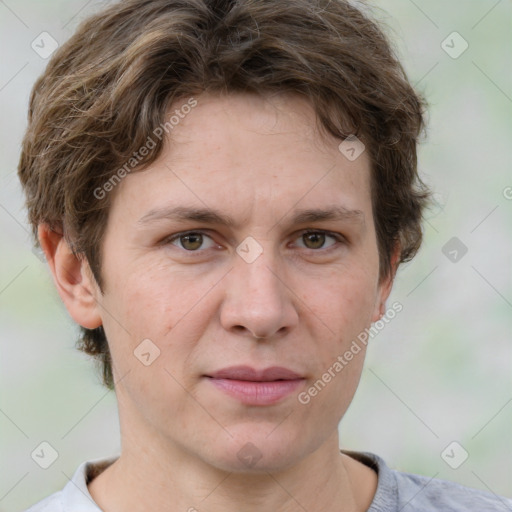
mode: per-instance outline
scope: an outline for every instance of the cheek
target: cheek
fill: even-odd
[[[374,301],[374,280],[372,276],[364,277],[354,271],[350,278],[332,278],[329,282],[329,286],[319,290],[312,300],[315,301],[314,315],[317,319],[316,328],[314,355],[311,359],[316,359],[314,374],[303,398],[311,401],[314,413],[325,416],[328,410],[329,424],[333,428],[341,419],[356,391],[361,375],[366,352],[366,345],[358,340],[358,336],[370,325]],[[320,332],[327,333],[322,336]]]
[[[159,363],[179,374],[193,353],[195,346],[207,327],[214,313],[213,294],[211,292],[217,280],[210,276],[198,277],[179,272],[160,261],[153,264],[138,264],[142,271],[128,273],[123,277],[117,276],[116,286],[109,291],[107,308],[112,311],[112,316],[105,318],[109,330],[108,335],[114,356],[121,356],[127,364],[134,362],[131,358],[136,347],[145,339],[151,340],[160,350]]]
[[[160,337],[164,333],[170,331],[185,315],[189,307],[190,298],[194,296],[192,284],[185,282],[182,276],[168,267],[161,261],[137,261],[120,274],[112,273],[112,288],[109,300],[122,319],[130,326],[129,331],[135,336],[151,337],[150,335]]]
[[[199,290],[192,290],[179,276],[158,264],[141,266],[145,270],[117,276],[115,285],[110,288],[105,309],[112,311],[112,315],[106,315],[105,328],[115,366],[117,380],[122,378],[121,391],[122,395],[137,403],[137,407],[149,418],[158,418],[159,408],[172,401],[175,410],[179,410],[183,405],[180,400],[183,390],[182,386],[188,387],[187,362],[193,353],[195,344],[203,327],[201,322],[204,317],[196,314],[204,305],[200,303],[194,306],[198,302]],[[149,365],[144,364],[144,356],[149,353],[146,361]],[[155,404],[148,409],[148,403]]]
[[[370,324],[376,297],[377,283],[377,276],[375,272],[368,272],[363,268],[352,268],[347,271],[339,274],[333,273],[323,282],[324,286],[312,289],[309,300],[311,309],[317,317],[323,321],[337,340],[342,343],[346,342],[348,338],[355,336]]]

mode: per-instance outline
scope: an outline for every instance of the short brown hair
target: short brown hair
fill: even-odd
[[[321,128],[342,140],[353,133],[364,142],[370,155],[373,211],[379,251],[381,279],[392,272],[391,255],[399,243],[401,263],[414,257],[422,241],[421,216],[430,193],[418,177],[416,146],[423,127],[424,101],[412,88],[383,31],[367,16],[344,0],[130,0],[119,2],[83,22],[72,37],[53,55],[43,75],[36,82],[30,99],[29,122],[20,157],[19,175],[27,197],[29,220],[36,235],[38,224],[45,223],[64,234],[78,255],[87,258],[100,288],[102,284],[100,250],[112,195],[95,193],[143,146],[156,126],[163,125],[167,111],[177,100],[206,92],[219,94],[239,92],[262,94],[290,93],[303,95],[314,106]],[[102,326],[94,330],[83,329],[79,347],[102,363],[104,384],[113,387],[110,353]],[[136,165],[139,171],[158,158],[164,140],[157,140],[154,148]]]

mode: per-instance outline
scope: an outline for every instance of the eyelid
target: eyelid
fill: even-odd
[[[194,229],[175,233],[164,238],[161,243],[162,245],[171,244],[182,237],[193,234],[199,234],[204,237],[208,237],[214,244],[219,245],[215,241],[211,235],[208,230],[199,229],[195,230]],[[188,253],[192,253],[196,252],[197,253],[204,251],[208,249],[200,249],[193,251],[182,249]]]
[[[219,244],[214,240],[210,230],[206,229],[193,229],[180,232],[178,232],[164,238],[160,243],[163,245],[170,244],[181,237],[191,234],[200,234],[209,238],[218,247]],[[294,234],[293,240],[310,233],[320,233],[333,238],[339,243],[344,244],[349,243],[346,237],[340,233],[334,232],[328,230],[315,228],[306,228],[299,231]],[[175,246],[187,254],[200,253],[213,248],[199,249],[193,251],[188,250]],[[326,248],[314,249],[310,249],[306,247],[300,249],[303,249],[316,252],[326,251],[334,247],[338,244],[334,244]]]
[[[302,235],[310,233],[320,233],[337,238],[341,240],[343,240],[347,239],[340,233],[318,228],[305,228],[299,232],[301,236]]]
[[[346,237],[340,233],[334,232],[328,230],[315,228],[307,228],[302,230],[301,230],[295,238],[296,239],[306,234],[313,233],[320,233],[333,238],[339,243],[347,245],[348,241]],[[308,249],[307,247],[304,249],[316,252],[326,251],[336,246],[338,244],[334,244],[324,249]]]

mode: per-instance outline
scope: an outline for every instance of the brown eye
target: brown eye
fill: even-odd
[[[192,256],[192,253],[201,257],[211,253],[212,250],[221,248],[210,235],[202,231],[184,231],[168,236],[162,241],[162,245],[171,245],[181,252],[181,255],[186,256]]]
[[[214,241],[207,235],[200,232],[185,232],[183,233],[174,235],[168,239],[168,242],[176,246],[189,252],[199,252],[199,250],[209,249],[215,246]]]
[[[199,233],[192,233],[180,236],[180,240],[183,247],[187,250],[193,251],[199,249],[203,242],[203,235]]]
[[[345,241],[343,235],[320,230],[318,231],[305,231],[297,238],[297,245],[303,249],[318,250],[326,250],[332,248],[334,249],[337,244],[343,244]]]
[[[302,238],[306,247],[310,249],[318,249],[322,248],[325,243],[326,236],[325,233],[319,232],[312,232],[308,233],[302,234]]]

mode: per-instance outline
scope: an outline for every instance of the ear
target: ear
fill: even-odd
[[[45,254],[58,292],[68,311],[75,322],[88,329],[94,329],[102,325],[98,303],[101,293],[86,259],[75,256],[62,233],[54,231],[46,224],[40,224],[38,228],[38,236],[41,247]]]
[[[378,284],[378,293],[371,322],[376,322],[385,314],[386,308],[386,302],[391,292],[400,259],[401,251],[400,244],[397,242],[391,256],[390,273]]]

